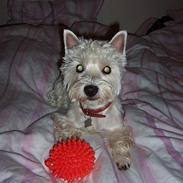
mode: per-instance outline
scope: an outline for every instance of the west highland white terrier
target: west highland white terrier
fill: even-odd
[[[122,116],[122,108],[119,97],[122,86],[122,80],[124,72],[124,67],[126,63],[126,51],[127,31],[119,31],[110,41],[87,40],[82,38],[78,38],[74,33],[69,30],[64,30],[64,38],[65,54],[61,68],[61,75],[54,85],[53,90],[49,92],[49,102],[53,105],[61,108],[60,112],[54,113],[52,117],[54,124],[56,140],[59,140],[75,136],[79,137],[84,133],[96,132],[106,138],[113,158],[120,170],[125,170],[129,168],[131,163],[130,150],[133,144],[133,140],[130,128],[124,124]]]

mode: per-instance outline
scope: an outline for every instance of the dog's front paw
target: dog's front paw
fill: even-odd
[[[114,160],[115,161],[117,166],[119,170],[126,170],[130,168],[131,164],[131,160],[130,149],[126,148],[125,146],[121,146],[121,147],[118,146],[113,149],[112,150],[112,156]]]
[[[57,113],[55,113],[52,115],[54,130],[55,139],[58,141],[65,139],[74,137],[78,137],[78,138],[82,135],[82,131],[80,129],[76,128],[72,125],[73,123],[66,118],[67,117],[61,115]]]
[[[115,161],[117,166],[119,170],[126,170],[130,168],[131,164],[131,159],[130,154],[124,155],[123,155],[117,154],[119,155],[115,155],[113,156],[114,160]]]
[[[69,125],[65,125],[64,128],[61,127],[57,125],[58,126],[54,126],[55,137],[57,141],[63,140],[64,139],[76,137],[79,138],[82,134],[81,130],[80,129],[76,129]]]
[[[113,131],[114,132],[110,133],[109,140],[109,145],[111,149],[113,158],[117,165],[120,170],[125,170],[129,169],[131,164],[131,160],[130,151],[134,144],[134,141],[129,128],[125,127],[125,128]]]

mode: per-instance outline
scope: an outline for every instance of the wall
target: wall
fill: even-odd
[[[114,22],[119,22],[121,29],[125,29],[129,31],[130,32],[135,32],[135,31],[144,20],[151,16],[158,17],[162,17],[160,16],[166,15],[166,10],[168,9],[183,8],[183,0],[104,0],[104,4],[100,13],[99,14],[98,21],[100,22],[108,25]]]
[[[7,20],[8,22],[7,8],[7,0],[0,0],[0,25],[5,24],[6,24]]]

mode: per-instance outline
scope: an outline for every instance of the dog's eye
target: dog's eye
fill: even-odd
[[[105,66],[102,71],[104,74],[110,74],[111,72],[111,67],[107,66]]]
[[[80,73],[84,71],[84,66],[82,64],[78,64],[76,67],[76,71],[79,73]]]

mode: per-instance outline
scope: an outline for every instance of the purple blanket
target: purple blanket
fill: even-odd
[[[148,36],[143,37],[129,36],[127,54],[128,62],[125,75],[123,88],[121,92],[122,102],[125,112],[125,117],[128,124],[132,127],[134,132],[135,146],[132,153],[133,162],[131,168],[127,171],[118,171],[102,138],[97,135],[86,137],[87,140],[95,150],[96,156],[95,168],[92,173],[81,182],[94,183],[165,183],[181,183],[183,179],[183,142],[183,64],[183,24],[179,22],[178,24],[170,25],[166,28],[152,33]],[[57,110],[47,104],[47,94],[58,75],[56,64],[60,56],[60,48],[59,37],[57,27],[53,26],[41,26],[37,27],[25,25],[14,25],[0,28],[0,158],[0,182],[5,183],[13,183],[17,182],[26,183],[43,183],[60,182],[52,177],[44,164],[44,160],[48,158],[48,153],[54,142],[52,122],[50,118],[50,114]]]

